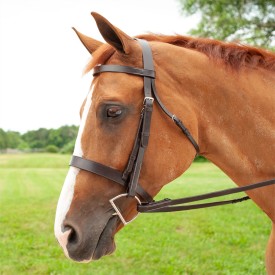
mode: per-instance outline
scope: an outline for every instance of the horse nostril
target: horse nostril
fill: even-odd
[[[69,244],[73,244],[77,243],[79,238],[78,239],[78,235],[76,231],[72,228],[70,233],[68,237],[68,242]]]
[[[64,228],[65,232],[69,231],[68,239],[66,240],[68,240],[68,244],[72,245],[77,243],[79,239],[79,236],[76,230],[70,225],[66,225]]]

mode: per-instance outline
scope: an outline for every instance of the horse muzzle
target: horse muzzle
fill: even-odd
[[[102,256],[111,254],[115,251],[116,245],[115,247],[114,236],[116,231],[119,223],[119,217],[111,215],[105,224],[101,222],[95,224],[94,222],[88,223],[83,227],[82,224],[69,219],[64,221],[64,228],[62,234],[56,237],[60,245],[63,249],[65,254],[68,258],[78,262],[86,263],[91,261],[100,259]]]

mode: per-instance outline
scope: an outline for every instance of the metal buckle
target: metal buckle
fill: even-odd
[[[176,115],[173,114],[171,118],[172,119],[174,123],[176,123],[176,119],[177,119]]]
[[[152,101],[152,104],[154,102],[154,98],[152,97],[145,97],[143,102],[144,104],[146,100],[148,100]]]
[[[126,221],[122,215],[119,209],[116,205],[114,201],[122,197],[127,197],[128,195],[128,193],[123,193],[125,194],[121,194],[109,200],[111,204],[115,211],[116,212],[112,215],[118,215],[120,219],[124,225],[125,226],[130,223],[137,218],[137,217],[139,213],[132,219],[130,221]],[[133,197],[136,199],[139,205],[141,205],[141,202],[137,196]]]

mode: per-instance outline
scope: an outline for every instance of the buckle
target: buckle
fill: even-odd
[[[137,215],[129,221],[126,221],[120,211],[118,207],[116,206],[115,201],[116,200],[122,197],[127,197],[128,195],[128,193],[123,193],[125,194],[121,194],[109,200],[109,201],[114,209],[115,211],[116,212],[112,215],[117,215],[120,219],[124,225],[125,226],[132,222],[132,221],[136,219],[139,213],[137,213]],[[141,204],[141,202],[137,196],[134,196],[134,197],[137,201],[140,206]]]
[[[144,103],[148,100],[152,102],[153,103],[154,102],[154,98],[152,97],[145,97],[143,103]]]
[[[177,119],[176,115],[173,114],[171,118],[175,124],[178,120],[178,117]]]

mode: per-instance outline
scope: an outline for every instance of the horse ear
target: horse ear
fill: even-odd
[[[72,28],[75,32],[82,43],[89,52],[91,54],[93,54],[95,50],[97,50],[103,43],[87,36],[81,33],[74,28]]]
[[[95,12],[91,12],[92,15],[95,20],[99,30],[101,34],[107,43],[114,47],[114,48],[120,52],[125,54],[129,54],[130,53],[131,45],[134,40],[129,36],[119,29],[111,24],[108,20],[99,14]]]

